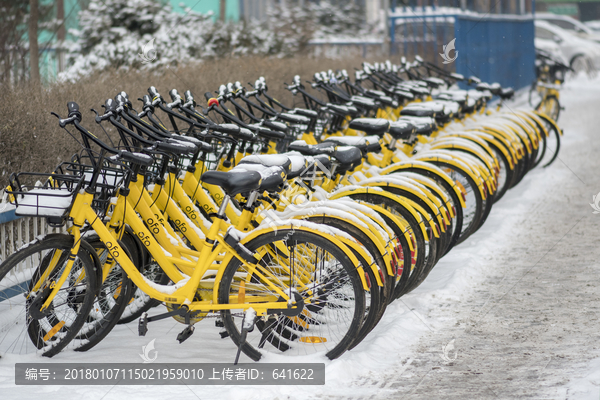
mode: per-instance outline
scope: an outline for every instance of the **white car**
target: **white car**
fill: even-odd
[[[600,33],[583,23],[571,17],[547,13],[536,13],[535,18],[538,20],[542,20],[568,31],[582,38],[594,41],[600,43]]]
[[[591,21],[587,21],[583,24],[595,32],[600,34],[600,20],[595,20]]]
[[[559,45],[552,40],[543,39],[539,38],[534,38],[534,44],[536,49],[542,50],[550,54],[552,58],[564,64],[568,65],[569,63],[564,57],[561,50]]]
[[[584,39],[569,32],[557,26],[544,21],[535,20],[535,40],[540,39],[548,41],[552,41],[558,45],[565,60],[573,67],[581,61],[585,59],[590,60],[596,70],[600,68],[600,45],[592,41]]]

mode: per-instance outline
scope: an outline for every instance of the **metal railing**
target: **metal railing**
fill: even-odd
[[[15,216],[14,208],[12,205],[0,202],[0,218],[0,263],[20,248],[29,243],[39,236],[51,233],[56,233],[63,232],[65,228],[55,228],[48,225],[45,218],[37,217],[21,217]]]

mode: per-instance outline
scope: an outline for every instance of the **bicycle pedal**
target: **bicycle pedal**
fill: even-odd
[[[223,328],[224,326],[224,324],[222,320],[221,319],[217,319],[216,321],[215,319],[215,326],[218,327]]]
[[[145,336],[148,331],[147,324],[148,326],[148,317],[147,313],[144,313],[144,315],[140,317],[138,324],[138,330],[139,336]]]
[[[222,339],[229,337],[229,333],[225,330],[224,331],[220,331],[219,334]]]
[[[186,340],[193,334],[195,329],[194,326],[195,325],[189,325],[180,333],[178,334],[177,339],[181,345],[181,343],[182,343]]]

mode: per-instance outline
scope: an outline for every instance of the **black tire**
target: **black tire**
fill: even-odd
[[[373,250],[376,246],[371,239],[361,231],[348,222],[339,219],[322,216],[317,216],[306,219],[309,221],[326,225],[331,226],[344,232],[356,239],[368,251],[379,268],[383,272],[380,276],[383,280],[383,286],[379,287],[376,282],[376,278],[372,270],[369,265],[358,252],[353,250],[354,255],[358,258],[361,263],[370,284],[370,289],[366,297],[365,317],[362,324],[360,331],[349,349],[353,348],[364,339],[369,332],[375,327],[383,315],[390,299],[395,285],[395,277],[388,276],[386,266],[382,257],[377,251]]]
[[[511,184],[513,179],[514,174],[514,170],[510,169],[510,165],[509,161],[503,152],[495,144],[487,142],[492,149],[495,153],[496,157],[500,164],[500,173],[498,179],[498,187],[494,197],[494,203],[501,199],[505,195]]]
[[[548,118],[542,116],[538,116],[544,121],[546,129],[550,132],[548,137],[544,137],[545,155],[543,155],[536,160],[536,164],[537,166],[540,162],[544,168],[552,164],[556,159],[560,150],[561,142],[561,133],[557,127],[548,120]]]
[[[268,250],[258,264],[263,270],[268,270],[272,261],[277,266],[270,271],[273,275],[272,280],[288,293],[290,286],[294,286],[292,273],[285,274],[274,259],[279,255],[274,243],[280,243],[287,248],[292,247],[288,261],[292,266],[297,258],[296,249],[312,250],[306,248],[315,246],[316,254],[330,255],[327,265],[321,264],[314,270],[313,281],[317,286],[313,290],[320,298],[311,297],[311,303],[305,305],[306,314],[297,315],[298,320],[281,315],[272,315],[267,318],[257,318],[255,327],[241,347],[242,351],[253,360],[258,361],[264,353],[271,352],[293,356],[317,353],[324,353],[330,359],[336,359],[352,345],[360,330],[365,311],[365,295],[361,280],[353,264],[341,249],[319,235],[309,232],[286,229],[281,229],[259,236],[245,245],[251,252],[261,248]],[[240,284],[235,280],[236,275],[248,276],[246,269],[238,259],[234,258],[226,266],[218,292],[219,303],[228,304],[232,295],[239,295]],[[242,315],[225,309],[221,314],[225,328],[236,345],[240,344]],[[264,293],[259,290],[261,285],[265,285],[259,276],[254,273],[249,276],[252,286],[246,288],[245,299],[246,303],[254,292],[275,297],[271,288],[265,288]],[[341,316],[340,320],[334,321],[327,315],[335,309],[336,316]],[[301,297],[306,298],[307,291],[298,290]],[[292,285],[284,284],[281,280],[292,280]],[[337,333],[333,331],[336,327],[341,327]],[[330,300],[338,301],[334,305]],[[330,260],[338,260],[336,264]]]
[[[407,240],[404,234],[402,227],[397,224],[384,213],[378,212],[379,215],[393,232],[394,236],[391,240],[392,240],[394,247],[394,252],[393,256],[395,264],[392,265],[396,279],[395,281],[392,295],[388,302],[389,304],[391,302],[401,295],[409,280],[412,270],[417,266],[412,264],[412,254]],[[403,264],[401,272],[400,269],[399,263],[401,260]],[[404,260],[407,260],[408,265],[405,265]],[[367,202],[362,203],[373,204]],[[373,210],[377,213],[376,209]]]
[[[427,227],[430,228],[429,222],[433,222],[440,232],[440,236],[436,238],[433,234],[429,241],[434,241],[436,250],[435,255],[435,261],[429,264],[433,266],[444,253],[446,248],[449,243],[450,237],[446,236],[446,232],[442,232],[440,225],[436,217],[441,213],[436,214],[432,208],[419,197],[405,190],[399,188],[381,185],[382,189],[398,196],[403,197],[412,201],[421,207],[425,210],[425,214],[417,211],[426,222]]]
[[[463,210],[463,220],[462,229],[459,238],[456,243],[457,245],[463,242],[479,228],[481,219],[484,212],[484,205],[482,197],[476,182],[465,172],[461,169],[452,164],[450,164],[440,161],[432,161],[431,163],[441,168],[446,172],[453,181],[458,182],[459,178],[461,184],[465,189],[466,193],[465,197],[468,196],[469,204],[467,204],[467,210]]]
[[[412,255],[411,258],[411,270],[407,280],[400,289],[397,285],[394,293],[397,298],[413,290],[418,284],[418,277],[426,270],[430,270],[435,265],[437,252],[436,241],[432,240],[426,241],[417,221],[409,211],[401,204],[388,197],[380,195],[375,192],[371,193],[362,193],[350,194],[349,197],[356,200],[361,200],[376,205],[381,206],[404,219],[411,228],[410,234],[415,240],[414,245],[416,248],[416,256],[415,265],[412,267]],[[405,256],[404,261],[408,260]]]
[[[463,221],[463,210],[459,199],[451,185],[437,174],[424,169],[414,168],[409,168],[400,170],[394,173],[410,172],[419,174],[434,180],[444,191],[451,199],[452,204],[446,206],[453,206],[455,214],[452,225],[452,235],[449,243],[444,255],[448,253],[454,246],[457,243],[461,233]]]
[[[97,275],[97,267],[86,246],[82,245],[67,279],[50,305],[43,313],[39,309],[49,294],[50,284],[60,277],[64,271],[70,250],[74,244],[73,236],[63,234],[50,234],[40,240],[35,241],[8,257],[0,266],[0,354],[15,352],[20,354],[41,351],[43,356],[52,357],[67,347],[79,332],[92,308],[98,288]],[[45,271],[48,275],[41,289],[31,294],[35,282],[44,276]],[[53,258],[57,261],[56,266],[49,273],[47,270]],[[29,294],[27,299],[23,294]]]
[[[127,306],[121,315],[120,319],[116,324],[125,324],[137,320],[146,312],[152,308],[162,304],[159,300],[153,299],[134,284],[133,287],[133,295],[132,300]],[[151,281],[161,285],[166,285],[171,281],[168,276],[145,248],[141,242],[133,234],[133,238],[137,245],[138,257],[140,264],[139,269],[143,276]]]

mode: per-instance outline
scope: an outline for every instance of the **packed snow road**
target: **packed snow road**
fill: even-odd
[[[14,363],[19,362],[141,362],[142,347],[155,338],[157,362],[232,362],[236,351],[230,339],[221,340],[212,319],[200,322],[194,336],[179,346],[175,338],[184,326],[170,319],[150,324],[147,336],[139,338],[135,324],[117,326],[103,342],[86,353],[64,352],[50,360],[35,356],[11,356],[0,359],[0,397],[5,400],[42,397],[46,400],[84,397],[89,400],[174,398],[179,399],[325,399],[346,398],[369,399],[446,399],[583,398],[598,399],[600,395],[600,279],[600,248],[597,244],[600,217],[589,204],[600,188],[600,143],[597,139],[600,120],[600,80],[590,82],[584,78],[568,84],[560,93],[565,109],[559,123],[566,133],[558,160],[549,168],[532,171],[495,206],[483,228],[441,260],[427,279],[418,289],[392,304],[375,330],[356,348],[333,361],[312,357],[300,361],[326,363],[326,386],[287,386],[241,387],[225,386],[68,386],[14,386]],[[276,362],[285,358],[269,357],[265,362]]]

